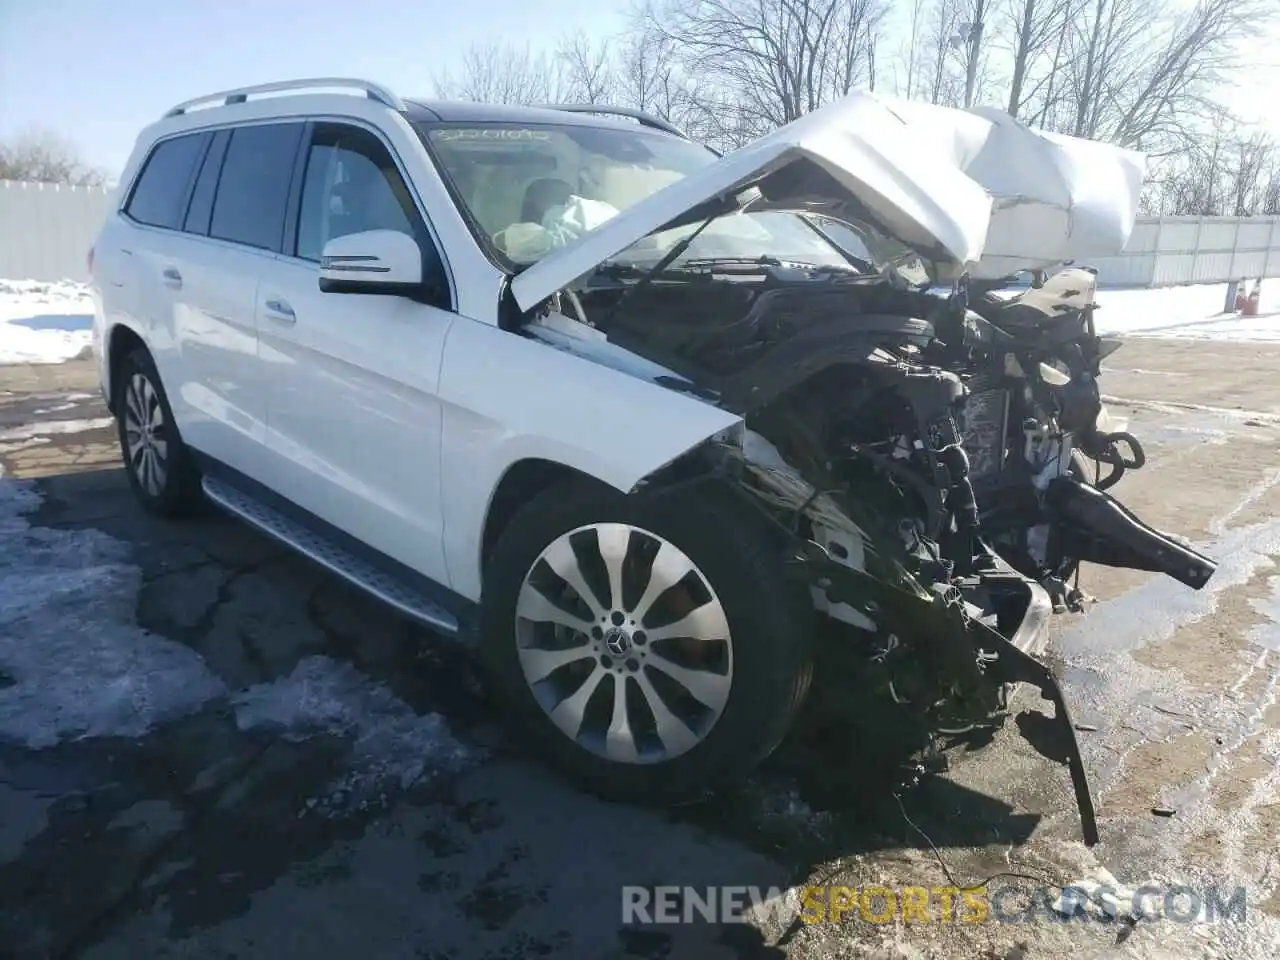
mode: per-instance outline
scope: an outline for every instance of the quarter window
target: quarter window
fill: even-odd
[[[178,229],[182,222],[188,190],[209,136],[206,132],[170,138],[159,143],[153,150],[146,162],[125,208],[125,213],[132,219],[143,224],[171,229]]]

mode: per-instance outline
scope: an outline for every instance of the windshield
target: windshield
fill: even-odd
[[[479,238],[501,261],[519,271],[673,182],[717,161],[717,156],[702,145],[637,126],[633,129],[575,124],[474,123],[464,126],[418,125]],[[899,245],[885,248],[871,233],[834,219],[772,210],[725,215],[704,228],[669,266],[700,260],[776,260],[873,272],[907,250]],[[611,259],[611,263],[650,267],[700,227],[694,224],[653,233]]]
[[[526,266],[667,185],[717,161],[716,155],[702,145],[642,128],[630,129],[575,125],[528,124],[522,125],[488,123],[459,127],[423,126],[422,131],[480,236],[516,266]]]

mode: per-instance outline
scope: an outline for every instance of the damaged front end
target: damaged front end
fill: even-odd
[[[1005,497],[980,498],[961,431],[974,372],[937,353],[940,339],[926,290],[932,283],[966,280],[994,233],[1001,271],[1020,260],[1051,263],[1087,235],[1123,245],[1137,191],[1132,156],[1111,156],[1117,196],[1103,199],[1056,194],[1064,157],[1101,160],[1096,145],[1030,137],[968,114],[955,116],[946,136],[938,116],[908,123],[907,108],[855,95],[811,113],[727,156],[674,164],[672,142],[603,144],[617,133],[564,134],[561,152],[584,156],[579,184],[557,181],[572,202],[494,234],[495,261],[510,265],[501,326],[740,416],[741,424],[645,482],[653,486],[715,478],[759,510],[784,535],[789,566],[828,623],[838,624],[844,649],[874,666],[875,688],[943,735],[994,725],[1006,715],[1009,684],[1028,682],[1053,702],[1088,844],[1098,840],[1094,811],[1069,712],[1054,674],[1041,661],[1055,600],[1028,569],[1053,567],[1041,556],[1015,570],[998,524]],[[1070,447],[1059,444],[1050,464],[1024,457],[1028,470],[1009,475],[1020,498],[1008,524],[1021,544],[1029,527],[1072,526],[1082,537],[1068,546],[1077,558],[1187,572],[1192,581],[1212,574],[1210,560],[1177,554],[1172,540],[1143,526],[1104,494],[1069,475]],[[552,244],[577,199],[615,200],[605,181],[625,180],[672,162],[671,181],[558,247]],[[1007,402],[997,428],[997,450],[1009,450]],[[537,236],[547,249],[512,247],[515,235]],[[1101,435],[1099,457],[1122,437]],[[999,370],[993,395],[1010,395]],[[1019,202],[992,208],[994,196]]]
[[[903,362],[878,349],[862,364],[841,363],[757,409],[740,435],[713,443],[717,474],[770,519],[786,538],[790,567],[809,588],[816,608],[842,625],[847,643],[861,646],[892,703],[915,712],[924,730],[955,735],[1000,722],[1007,713],[1008,685],[1025,681],[1053,701],[1087,844],[1098,840],[1092,799],[1067,705],[1055,676],[1037,656],[1045,649],[1053,606],[1046,589],[1006,564],[983,540],[965,454],[955,425],[967,392],[957,376],[947,371]],[[831,403],[837,388],[847,403]]]

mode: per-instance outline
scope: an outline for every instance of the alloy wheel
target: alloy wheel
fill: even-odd
[[[133,373],[125,392],[124,427],[127,461],[139,484],[149,496],[158,497],[164,490],[169,465],[168,432],[163,408],[157,390],[143,373]]]
[[[515,638],[524,678],[540,707],[563,734],[598,756],[614,762],[632,764],[666,761],[689,751],[707,736],[724,711],[733,681],[733,649],[725,609],[704,574],[683,551],[659,535],[627,524],[598,522],[562,534],[543,550],[524,578],[516,605]]]

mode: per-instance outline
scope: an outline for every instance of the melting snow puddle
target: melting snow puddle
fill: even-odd
[[[142,574],[128,561],[126,545],[96,531],[66,531],[31,527],[24,517],[41,503],[33,483],[0,477],[0,536],[6,547],[0,555],[0,669],[14,682],[0,689],[0,738],[36,749],[50,747],[63,740],[110,736],[140,737],[158,724],[186,715],[226,690],[191,648],[145,632],[134,622],[134,605]]]
[[[1256,687],[1256,672],[1268,669],[1267,651],[1280,649],[1280,575],[1269,578],[1273,596],[1250,602],[1269,621],[1255,626],[1247,636],[1258,653],[1240,664],[1245,671],[1230,690],[1200,697],[1175,687],[1164,688],[1150,670],[1129,662],[1124,671],[1115,671],[1114,655],[1166,639],[1181,627],[1213,615],[1223,591],[1249,582],[1259,572],[1275,566],[1275,555],[1280,553],[1280,520],[1274,519],[1234,528],[1232,522],[1280,483],[1278,470],[1247,491],[1237,504],[1210,525],[1213,539],[1199,548],[1219,561],[1218,571],[1203,591],[1193,592],[1164,577],[1153,577],[1135,590],[1094,607],[1089,614],[1063,633],[1058,642],[1081,666],[1110,671],[1108,711],[1149,705],[1152,696],[1186,697],[1179,705],[1201,729],[1220,730],[1216,748],[1203,773],[1174,793],[1170,804],[1183,812],[1178,822],[1161,832],[1165,842],[1180,846],[1204,825],[1195,812],[1206,802],[1213,783],[1228,768],[1245,742],[1262,736],[1261,749],[1274,751],[1275,734],[1257,729],[1263,714],[1277,699],[1276,674],[1264,678],[1258,693],[1241,694],[1247,682]],[[1245,870],[1245,861],[1253,849],[1248,838],[1257,827],[1256,809],[1274,795],[1274,774],[1253,783],[1253,794],[1232,811],[1223,811],[1219,874],[1225,877]],[[1077,872],[1083,878],[1063,903],[1092,915],[1115,914],[1117,906],[1126,906],[1131,888],[1122,887],[1096,862]],[[1249,899],[1264,898],[1276,888],[1263,868],[1261,880],[1250,882]],[[1103,766],[1112,768],[1103,781],[1113,779],[1125,758],[1112,757]],[[1184,905],[1182,919],[1196,932],[1204,917],[1189,918]],[[1262,925],[1275,937],[1277,925],[1267,922]],[[1166,890],[1173,885],[1158,878],[1144,882],[1162,883]],[[1088,686],[1075,693],[1088,694]]]
[[[157,727],[196,712],[210,702],[230,697],[239,730],[273,729],[292,742],[327,735],[350,741],[346,773],[307,805],[329,816],[386,802],[388,796],[480,756],[452,738],[439,714],[419,715],[387,687],[372,680],[349,664],[319,655],[302,660],[290,675],[233,694],[194,649],[138,627],[134,617],[142,571],[129,562],[129,545],[95,530],[57,530],[30,526],[25,516],[41,504],[35,484],[5,477],[0,473],[0,632],[0,740],[38,751],[66,741],[108,737],[139,738]]]
[[[1104,365],[1101,370],[1102,374],[1111,373],[1122,373],[1151,376],[1174,377],[1183,377],[1187,375],[1183,372],[1137,368],[1128,368],[1112,367]]]
[[[308,800],[307,807],[328,817],[353,808],[384,807],[390,790],[405,790],[438,774],[457,769],[475,758],[475,752],[456,741],[449,733],[445,720],[438,714],[419,715],[384,685],[374,682],[351,665],[320,655],[302,659],[290,675],[269,683],[252,686],[233,697],[238,727],[244,731],[262,728],[279,731],[286,740],[299,741],[326,734],[351,740],[350,771],[329,786],[327,794]]]
[[[1275,565],[1272,556],[1280,552],[1280,521],[1272,520],[1225,532],[1206,545],[1198,545],[1199,550],[1218,560],[1217,572],[1201,591],[1193,591],[1164,576],[1155,577],[1125,594],[1092,607],[1084,617],[1060,634],[1056,646],[1067,654],[1111,654],[1120,650],[1130,651],[1169,638],[1178,628],[1203,619],[1216,609],[1219,595],[1226,589],[1246,583],[1260,570]]]
[[[21,441],[44,437],[85,432],[115,426],[114,418],[104,418],[57,420],[26,424],[16,427],[0,430],[0,442]]]
[[[1248,640],[1271,651],[1280,652],[1280,577],[1272,576],[1268,580],[1272,593],[1270,597],[1250,601],[1253,608],[1267,618],[1267,622],[1258,624],[1250,632]]]
[[[94,304],[85,285],[71,282],[49,283],[33,281],[0,280],[0,363],[57,363],[91,356]]]
[[[1205,587],[1195,592],[1164,576],[1154,576],[1134,590],[1092,607],[1086,615],[1058,636],[1057,647],[1068,655],[1110,654],[1118,650],[1132,650],[1170,637],[1177,628],[1200,620],[1215,611],[1219,596],[1225,589],[1247,583],[1260,570],[1276,565],[1273,556],[1280,553],[1280,520],[1273,519],[1243,527],[1229,527],[1233,520],[1280,483],[1280,470],[1254,485],[1231,510],[1209,524],[1215,538],[1207,544],[1197,544],[1197,548],[1218,561],[1217,571]]]
[[[1257,411],[1185,402],[1136,399],[1103,394],[1101,398],[1104,403],[1145,409],[1175,416],[1183,416],[1188,412],[1203,413],[1237,422],[1251,420],[1269,424],[1280,424],[1280,414],[1264,411]]]
[[[5,442],[0,444],[3,448],[2,452],[8,454],[14,453],[40,446],[49,444],[53,441],[48,437],[40,436],[25,440],[14,442]]]

